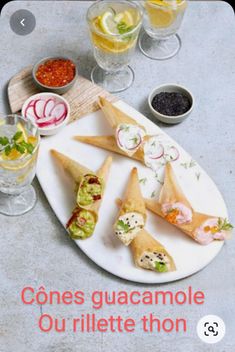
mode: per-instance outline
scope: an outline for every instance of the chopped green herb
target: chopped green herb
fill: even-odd
[[[124,233],[127,233],[129,230],[129,225],[124,223],[123,220],[118,220],[117,223],[117,229],[120,230],[124,231]]]
[[[146,176],[145,178],[139,179],[139,183],[141,183],[145,185],[147,181],[147,180]]]
[[[195,175],[198,181],[200,179],[201,175],[201,173],[199,172],[197,173],[195,173]]]
[[[16,132],[12,139],[12,140],[16,141],[19,140],[20,137],[22,137],[22,133],[23,132],[20,131]]]
[[[151,195],[151,198],[154,198],[156,195],[156,191],[153,191]]]
[[[229,231],[233,229],[233,225],[228,222],[227,219],[225,219],[219,218],[218,220],[218,224],[217,224],[219,231]]]
[[[192,159],[191,158],[190,162],[181,163],[180,165],[186,169],[192,168],[192,167],[196,166],[196,162]]]
[[[6,137],[0,137],[0,144],[2,147],[1,149],[0,147],[0,152],[4,152],[7,157],[10,154],[12,150],[17,150],[20,154],[24,154],[26,150],[29,154],[32,154],[34,150],[34,146],[30,143],[27,143],[27,142],[23,140],[19,142],[19,140],[22,136],[22,132],[18,130],[10,140]]]
[[[135,26],[129,26],[124,22],[122,21],[118,23],[117,26],[117,27],[119,34],[125,34],[131,31],[134,27]]]
[[[4,146],[8,144],[9,144],[9,139],[6,137],[0,137],[0,144]]]

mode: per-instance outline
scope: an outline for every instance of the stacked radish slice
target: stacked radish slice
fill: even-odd
[[[173,162],[179,159],[179,152],[177,148],[169,143],[169,141],[165,139],[160,136],[156,135],[157,136],[152,136],[144,145],[144,150],[145,164],[149,167],[153,169],[155,171],[157,171],[168,162]]]
[[[68,114],[68,109],[67,105],[60,96],[56,97],[57,96],[49,96],[47,93],[46,96],[42,95],[35,96],[28,100],[22,109],[22,115],[26,118],[31,120],[38,125],[39,128],[50,128],[54,126],[57,126],[63,122],[66,118]]]

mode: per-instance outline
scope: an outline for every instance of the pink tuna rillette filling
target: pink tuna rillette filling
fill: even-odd
[[[186,206],[183,203],[177,202],[172,204],[170,203],[166,203],[162,205],[161,209],[164,215],[167,215],[169,211],[173,209],[177,209],[179,212],[179,213],[176,217],[176,221],[178,225],[182,224],[189,223],[192,221],[192,213],[191,209]]]
[[[226,231],[219,231],[215,233],[213,233],[210,231],[205,231],[204,228],[207,227],[214,227],[218,225],[218,218],[213,218],[206,220],[202,225],[195,230],[195,240],[201,244],[206,245],[210,243],[214,240],[225,240],[226,236]]]

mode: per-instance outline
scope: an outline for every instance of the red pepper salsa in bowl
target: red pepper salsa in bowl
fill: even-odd
[[[35,83],[40,90],[53,92],[59,94],[63,94],[67,92],[74,84],[76,80],[77,76],[77,68],[75,63],[71,59],[63,57],[56,57],[54,58],[47,58],[42,60],[35,65],[33,69],[33,79]]]

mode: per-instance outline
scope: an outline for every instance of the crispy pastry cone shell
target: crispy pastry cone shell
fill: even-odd
[[[145,202],[141,193],[138,176],[137,168],[133,168],[130,175],[127,186],[125,194],[121,205],[117,219],[121,216],[127,213],[131,212],[135,212],[139,213],[143,215],[145,222],[147,216],[146,211]]]
[[[96,201],[92,204],[89,206],[84,207],[84,208],[94,212],[97,216],[98,217],[99,208],[100,208],[102,202],[106,184],[109,174],[112,162],[112,157],[110,156],[108,156],[104,161],[100,168],[98,170],[96,174],[98,177],[102,179],[104,183],[103,186],[102,198],[100,200]]]
[[[172,271],[176,270],[175,264],[173,259],[169,254],[163,245],[156,240],[144,229],[142,229],[133,240],[130,245],[130,246],[135,264],[137,267],[141,267],[141,263],[140,260],[143,255],[145,251],[155,252],[159,252],[164,254],[169,258],[170,262],[170,270],[168,271]]]
[[[171,163],[167,163],[165,169],[165,173],[164,182],[159,198],[159,202],[160,204],[169,203],[181,202],[182,203],[189,208],[192,209],[190,204],[183,192],[178,183],[172,167]]]
[[[82,165],[68,157],[61,153],[53,149],[51,151],[52,156],[59,162],[59,163],[70,175],[75,181],[77,183],[79,183],[82,176],[89,174],[94,174],[94,172]]]
[[[145,199],[145,204],[147,208],[154,213],[164,218],[165,217],[161,210],[161,205],[165,203],[171,203],[180,202],[192,210],[192,220],[190,223],[182,224],[173,224],[178,228],[192,238],[196,240],[196,235],[195,233],[196,229],[200,227],[205,221],[212,218],[216,218],[216,216],[195,212],[178,184],[177,180],[170,163],[166,165],[164,184],[160,193],[159,201],[149,199]]]
[[[128,124],[137,125],[144,129],[145,131],[145,128],[137,123],[135,120],[123,112],[118,108],[103,97],[99,97],[99,105],[103,112],[108,122],[113,129],[116,129],[119,124]]]
[[[130,156],[117,146],[116,140],[114,136],[74,136],[75,140],[101,148],[110,151],[130,158],[139,161],[144,164],[144,153],[142,145],[132,156]],[[145,137],[145,141],[146,139],[151,137],[149,137]]]
[[[193,213],[192,222],[188,224],[182,224],[180,225],[176,224],[172,224],[175,226],[192,238],[195,239],[195,230],[199,227],[207,220],[213,218],[213,216],[196,212],[193,211]],[[155,200],[145,199],[145,204],[147,209],[160,216],[164,219],[165,217],[161,210],[161,204]]]

